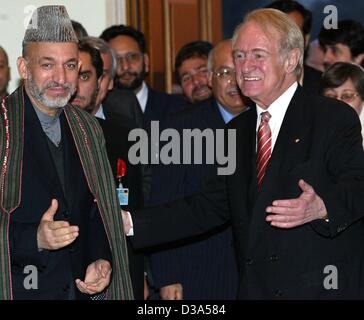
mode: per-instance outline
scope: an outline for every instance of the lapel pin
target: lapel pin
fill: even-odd
[[[300,139],[298,138],[293,141],[296,143],[300,142]]]

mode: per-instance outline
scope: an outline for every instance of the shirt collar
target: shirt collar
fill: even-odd
[[[98,110],[95,115],[96,118],[99,118],[104,120],[106,119],[104,114],[103,107],[101,104]]]
[[[146,81],[143,81],[141,90],[136,94],[136,96],[140,106],[143,113],[145,112],[148,96],[148,88],[145,82]]]
[[[291,100],[298,86],[298,84],[299,83],[295,82],[279,97],[266,109],[261,108],[258,104],[256,104],[257,110],[258,120],[262,112],[268,111],[270,114],[272,119],[278,116],[283,119],[284,116]]]
[[[225,124],[226,124],[234,118],[235,116],[229,112],[217,101],[216,101],[220,112]]]

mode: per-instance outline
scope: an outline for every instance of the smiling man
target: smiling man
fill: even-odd
[[[35,11],[24,36],[22,57],[18,58],[18,70],[25,84],[7,97],[1,111],[1,140],[0,157],[2,165],[1,188],[0,194],[1,226],[0,254],[3,262],[0,266],[0,295],[2,299],[53,299],[62,300],[89,299],[97,294],[104,293],[111,299],[133,299],[128,269],[125,242],[119,228],[115,228],[119,222],[119,208],[100,128],[91,116],[69,105],[68,101],[76,89],[79,65],[77,39],[64,6],[42,6]],[[32,272],[29,276],[28,271],[30,267]]]
[[[208,83],[208,74],[207,61],[208,55],[212,48],[213,47],[211,43],[204,41],[195,41],[186,44],[181,48],[177,54],[175,61],[175,72],[178,83],[181,85],[184,96],[190,102],[194,104],[198,103],[210,98],[212,93]]]
[[[361,126],[357,115],[354,110],[343,103],[324,97],[306,94],[298,84],[303,62],[304,41],[300,29],[286,14],[274,9],[260,9],[249,12],[235,32],[233,39],[234,58],[237,82],[243,94],[254,102],[256,106],[233,119],[228,127],[236,130],[237,148],[236,170],[232,175],[221,177],[210,182],[202,193],[161,207],[132,212],[134,246],[152,245],[198,234],[225,223],[232,223],[235,247],[237,251],[240,276],[238,297],[242,299],[351,299],[364,297],[364,252],[362,246],[364,239],[364,153],[362,145]],[[126,232],[130,231],[131,221],[124,212]]]

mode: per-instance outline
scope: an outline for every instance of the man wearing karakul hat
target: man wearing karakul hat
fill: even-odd
[[[76,87],[78,76],[78,58],[77,39],[65,8],[61,6],[44,6],[36,10],[24,35],[22,56],[18,60],[17,65],[24,84],[1,102],[0,121],[0,299],[86,299],[103,296],[110,299],[133,299],[127,261],[125,241],[119,207],[112,175],[107,159],[102,132],[94,117],[67,104]]]

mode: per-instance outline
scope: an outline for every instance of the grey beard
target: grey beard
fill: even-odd
[[[29,76],[27,80],[27,85],[29,92],[35,100],[39,101],[42,104],[46,107],[51,108],[63,108],[68,102],[75,91],[75,87],[68,83],[61,85],[55,82],[52,82],[47,85],[47,87],[42,90],[39,89],[33,80],[33,78],[31,74],[28,69],[28,72]],[[45,97],[45,90],[52,87],[56,87],[54,86],[61,86],[64,88],[71,89],[66,97],[57,97],[53,99],[49,99]]]

